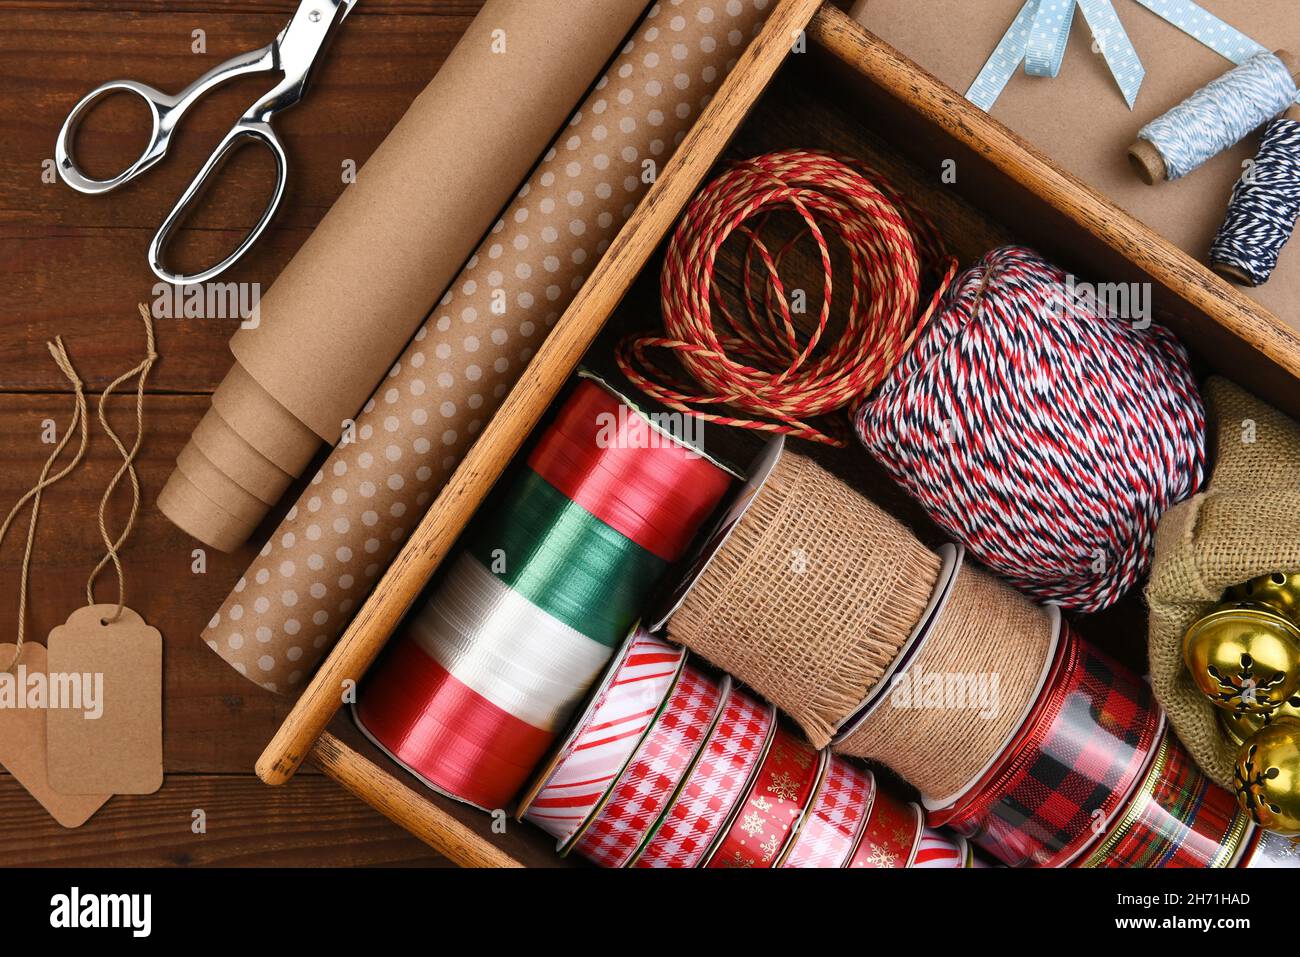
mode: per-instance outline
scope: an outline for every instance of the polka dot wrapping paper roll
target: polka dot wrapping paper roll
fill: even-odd
[[[651,171],[663,167],[703,105],[716,90],[771,9],[771,0],[665,0],[655,3],[383,381],[205,630],[203,639],[235,668],[270,691],[285,693],[299,689],[341,632],[401,545],[648,188]]]
[[[355,714],[364,732],[393,758],[436,790],[485,809],[503,808],[515,797],[628,633],[660,576],[683,552],[730,485],[730,474],[689,448],[663,436],[646,444],[642,418],[592,380],[582,380],[548,427],[521,470],[479,514],[427,599],[419,604],[362,685]]]

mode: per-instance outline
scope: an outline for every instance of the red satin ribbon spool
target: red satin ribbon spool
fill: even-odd
[[[1073,633],[1063,620],[1058,656],[1039,699],[1022,727],[981,782],[953,806],[930,812],[929,823],[936,828],[945,824],[1009,866],[1063,867],[1098,840],[1133,791],[1159,741],[1164,718],[1148,686],[1135,674]]]
[[[710,868],[772,868],[777,866],[794,835],[825,770],[828,752],[814,750],[810,744],[782,727],[778,727],[749,792],[704,865]]]
[[[849,868],[905,868],[911,865],[924,829],[924,813],[919,805],[902,802],[881,788],[876,781],[874,799],[871,804],[862,836],[848,863]]]
[[[828,760],[828,767],[818,788],[810,809],[781,865],[785,868],[842,868],[848,865],[864,827],[875,785],[873,774],[832,753]]]
[[[662,710],[616,784],[573,845],[581,855],[603,867],[623,867],[629,862],[671,801],[718,720],[731,680],[725,676],[721,685],[688,661]]]
[[[554,734],[511,718],[490,702],[454,678],[413,641],[393,642],[386,665],[383,702],[364,694],[354,709],[362,730],[392,758],[439,791],[487,810],[501,809],[514,797],[516,790],[553,743]]]
[[[733,478],[712,461],[652,427],[643,416],[604,387],[583,378],[530,455],[527,463],[533,470],[572,501],[647,550],[668,562],[677,561],[727,490]]]
[[[697,761],[688,774],[675,800],[651,838],[631,864],[635,867],[696,867],[706,855],[752,781],[777,726],[776,708],[758,700],[733,684],[720,717]]]

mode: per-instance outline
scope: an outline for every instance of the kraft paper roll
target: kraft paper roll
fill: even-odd
[[[773,6],[770,0],[668,0],[655,4],[421,329],[357,417],[354,439],[338,445],[204,631],[205,641],[235,668],[270,691],[285,692],[299,688],[343,628],[428,506],[647,189],[647,169],[661,169]]]
[[[645,0],[488,0],[442,68],[382,143],[263,298],[258,325],[238,331],[230,344],[237,363],[215,396],[208,419],[219,418],[229,434],[219,456],[205,450],[212,468],[205,477],[178,468],[159,497],[159,507],[179,528],[224,551],[243,543],[266,514],[233,516],[221,505],[233,496],[232,483],[270,506],[306,468],[322,441],[334,443],[437,300],[645,8]],[[258,481],[269,465],[278,472],[275,482]]]

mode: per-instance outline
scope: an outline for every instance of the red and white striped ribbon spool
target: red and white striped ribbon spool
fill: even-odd
[[[519,815],[557,838],[560,848],[569,842],[585,824],[615,782],[653,722],[683,666],[685,651],[638,628],[629,636],[584,713],[522,801]]]
[[[571,846],[589,860],[604,867],[622,867],[628,862],[664,812],[719,717],[721,705],[731,680],[725,676],[721,684],[687,662],[665,705],[616,784],[590,822]]]
[[[644,849],[631,864],[636,867],[696,867],[706,855],[752,780],[776,727],[776,707],[760,702],[734,684],[730,689],[721,717],[662,822]]]
[[[787,868],[841,868],[847,866],[864,827],[875,785],[873,774],[836,755],[830,755],[828,767],[811,807],[796,835],[793,844],[781,866]]]
[[[923,831],[919,845],[911,865],[914,868],[937,869],[959,869],[967,866],[968,850],[962,838],[943,833],[928,827]]]

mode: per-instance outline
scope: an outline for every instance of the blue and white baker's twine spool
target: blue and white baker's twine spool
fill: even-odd
[[[1199,90],[1177,107],[1146,125],[1138,137],[1154,146],[1165,163],[1167,179],[1176,180],[1193,171],[1215,156],[1239,142],[1252,132],[1287,109],[1297,98],[1297,87],[1289,67],[1275,54],[1266,51],[1258,54]]]
[[[1227,216],[1211,247],[1210,260],[1218,271],[1254,286],[1266,283],[1277,266],[1282,250],[1293,235],[1300,212],[1300,121],[1283,117],[1269,126],[1255,161],[1235,186]]]

